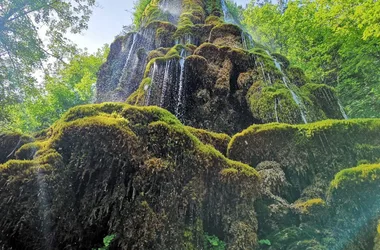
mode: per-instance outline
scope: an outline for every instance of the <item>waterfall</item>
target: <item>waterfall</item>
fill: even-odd
[[[176,45],[180,44],[184,45],[188,44],[199,45],[197,41],[197,39],[196,39],[190,34],[186,34],[182,36],[176,39],[175,38],[175,43]]]
[[[132,44],[129,48],[129,49],[125,63],[122,70],[122,73],[119,79],[119,85],[126,80],[127,80],[129,71],[127,70],[129,69],[131,65],[130,66],[132,54],[134,53],[138,38],[137,40],[138,33],[134,33],[132,36]]]
[[[221,5],[224,16],[224,21],[227,23],[237,24],[232,15],[229,11],[228,7],[225,0],[221,0]]]
[[[278,113],[278,109],[277,111],[278,106],[278,102],[276,97],[275,99],[275,112],[276,122],[279,122]]]
[[[166,93],[168,86],[170,78],[170,68],[172,60],[170,60],[166,61],[166,63],[164,77],[163,84],[161,93],[160,106],[160,107],[164,107],[164,105]]]
[[[345,118],[343,119],[347,119],[345,120],[349,119],[348,115],[346,113],[343,106],[342,105],[339,99],[338,100],[338,104],[343,117]]]
[[[248,32],[242,31],[241,35],[243,48],[246,50],[250,50],[250,49],[254,48],[254,42],[252,37]]]
[[[180,0],[160,0],[158,6],[163,13],[165,13],[168,19],[167,21],[168,21],[172,23],[177,24],[182,11],[182,1]]]
[[[186,52],[183,48],[180,55],[180,57],[181,57],[179,62],[180,64],[180,72],[178,88],[177,103],[175,111],[175,115],[179,118],[182,116],[183,106],[183,87],[185,76],[185,62]]]
[[[150,86],[146,85],[144,87],[145,92],[147,91],[148,93],[146,94],[145,101],[145,105],[150,105],[150,101],[152,92],[152,90],[156,81],[156,79],[158,71],[158,66],[156,62],[154,62],[153,69],[149,75],[151,77],[151,81]]]
[[[299,108],[301,114],[302,120],[305,122],[303,123],[308,123],[307,120],[305,112],[306,108],[302,101],[302,100],[291,88],[288,81],[289,81],[286,76],[282,69],[281,65],[276,58],[272,57],[272,55],[268,52],[270,51],[266,51],[266,52],[272,59],[277,69],[281,72],[284,85],[287,87],[291,94],[293,99]]]

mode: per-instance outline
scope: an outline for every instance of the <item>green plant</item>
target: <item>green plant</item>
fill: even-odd
[[[221,240],[217,237],[213,235],[214,236],[210,236],[206,234],[204,236],[204,249],[211,250],[222,250],[226,249],[226,244],[225,242]]]
[[[261,239],[263,240],[259,240],[259,244],[262,245],[271,246],[271,241],[267,239]]]
[[[104,236],[103,242],[104,246],[100,248],[96,249],[91,249],[94,250],[108,250],[109,248],[109,246],[116,236],[115,234],[111,234],[113,235],[109,235],[105,237]]]

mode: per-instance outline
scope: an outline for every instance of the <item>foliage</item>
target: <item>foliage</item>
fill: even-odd
[[[9,105],[21,102],[26,95],[32,95],[36,93],[36,89],[34,83],[33,72],[37,69],[43,69],[43,63],[51,56],[62,60],[68,54],[74,52],[74,47],[71,43],[64,35],[69,32],[77,33],[87,28],[87,23],[91,13],[91,9],[95,4],[95,0],[42,0],[26,1],[0,0],[0,107],[0,121],[9,120]]]
[[[110,235],[109,235],[104,238],[103,241],[104,246],[101,248],[96,249],[98,250],[108,250],[111,243],[114,239],[117,236],[114,234]]]
[[[259,240],[259,244],[262,245],[270,246],[271,245],[271,241],[267,239],[261,239],[263,240]]]
[[[134,3],[134,22],[135,28],[140,28],[141,24],[141,22],[144,12],[146,8],[151,2],[151,0],[136,0]]]
[[[32,95],[27,95],[22,103],[13,105],[10,112],[12,121],[10,124],[13,128],[25,132],[31,132],[40,130],[48,127],[70,108],[77,105],[89,103],[92,101],[94,94],[94,87],[97,77],[96,75],[101,65],[105,62],[109,49],[105,46],[93,55],[87,52],[83,52],[73,57],[68,64],[63,64],[59,66],[54,75],[46,76],[44,83],[44,88],[41,88],[39,92]]]
[[[211,250],[222,250],[226,249],[226,245],[225,242],[224,242],[217,237],[213,235],[214,236],[210,236],[206,234],[204,236],[204,249]]]
[[[380,113],[380,89],[379,85],[380,75],[378,69],[380,65],[380,53],[378,47],[380,43],[379,34],[379,25],[377,21],[379,14],[380,6],[378,2],[370,0],[361,1],[355,0],[341,1],[316,0],[291,0],[284,9],[277,4],[267,3],[259,5],[252,2],[244,12],[244,23],[250,30],[257,41],[267,46],[273,51],[279,52],[289,58],[292,63],[304,70],[313,82],[336,86],[342,101],[350,117],[378,117]]]

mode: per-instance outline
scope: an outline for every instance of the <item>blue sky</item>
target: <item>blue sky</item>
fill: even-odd
[[[115,36],[119,34],[122,30],[123,25],[127,25],[132,23],[132,18],[131,11],[133,11],[133,0],[97,0],[99,7],[95,8],[92,16],[89,23],[89,29],[85,31],[79,35],[69,35],[69,39],[70,38],[82,48],[88,48],[89,52],[94,52],[104,44],[106,43],[110,44],[114,39]],[[236,0],[237,3],[244,6],[250,1],[248,0]]]

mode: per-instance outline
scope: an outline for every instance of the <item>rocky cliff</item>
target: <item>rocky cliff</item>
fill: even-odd
[[[272,54],[267,50],[254,42],[249,34],[239,27],[229,13],[224,1],[211,0],[207,1],[193,0],[172,2],[153,0],[146,8],[142,21],[142,28],[138,31],[119,38],[112,44],[108,61],[101,69],[97,86],[98,93],[97,98],[98,102],[107,101],[124,101],[136,105],[154,105],[162,107],[172,112],[186,125],[233,134],[255,123],[282,122],[291,123],[307,123],[330,118],[343,119],[344,113],[340,107],[334,89],[326,85],[310,83],[300,69],[292,67],[286,58],[278,54]]]
[[[332,87],[309,82],[301,70],[292,67],[290,61],[278,54],[273,54],[253,41],[249,34],[240,27],[223,0],[153,0],[146,6],[139,31],[116,38],[107,61],[102,67],[97,85],[97,104],[73,108],[49,129],[32,136],[17,134],[0,134],[0,249],[89,249],[102,247],[104,236],[115,235],[108,249],[186,249],[357,250],[379,249],[380,188],[380,119],[347,120]]]

